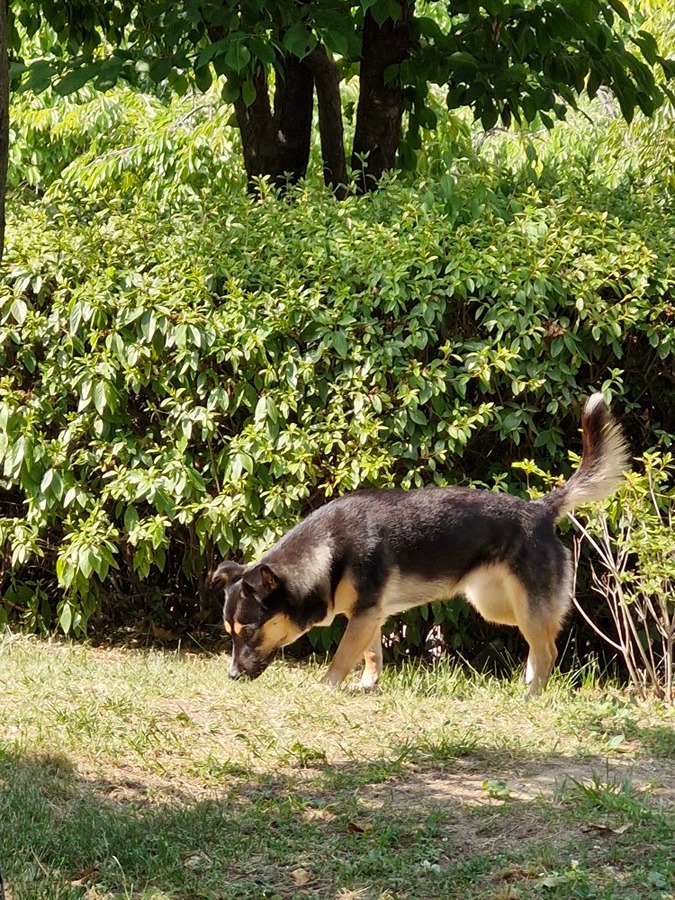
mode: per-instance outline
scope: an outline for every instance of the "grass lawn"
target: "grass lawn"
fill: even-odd
[[[558,676],[544,697],[526,703],[521,682],[471,677],[443,664],[434,672],[387,668],[381,690],[371,695],[315,688],[319,668],[277,662],[255,683],[230,683],[225,657],[102,649],[10,637],[0,638],[0,861],[9,900],[85,898],[316,898],[505,900],[511,898],[623,898],[662,900],[675,897],[675,709],[634,701],[627,692],[585,677],[576,684]]]

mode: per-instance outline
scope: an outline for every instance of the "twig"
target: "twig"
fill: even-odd
[[[198,112],[205,109],[215,110],[216,104],[212,102],[205,102],[203,103],[195,104],[193,107],[180,117],[170,126],[169,131],[174,131],[179,128],[194,115]]]
[[[624,648],[619,644],[614,641],[595,624],[585,611],[574,593],[572,599],[574,605],[589,626],[594,630],[596,634],[618,651],[624,654]],[[574,542],[574,566],[576,571],[578,563],[581,541],[584,536],[582,533],[582,537]]]

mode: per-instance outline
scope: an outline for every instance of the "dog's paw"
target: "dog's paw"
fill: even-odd
[[[343,679],[338,680],[334,677],[332,677],[328,674],[326,674],[317,682],[313,685],[317,689],[332,689],[334,690],[339,689]]]
[[[356,684],[352,686],[352,690],[362,693],[371,693],[376,692],[379,688],[379,682],[370,680],[363,680],[363,679]]]

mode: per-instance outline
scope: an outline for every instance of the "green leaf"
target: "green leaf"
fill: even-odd
[[[224,103],[233,104],[239,97],[241,93],[241,86],[237,80],[232,78],[226,80],[221,92],[221,97]],[[254,100],[255,98],[255,88],[253,88],[254,94]]]
[[[73,486],[69,488],[64,497],[63,503],[66,508],[70,506],[74,503],[77,498],[78,494],[78,487]]]
[[[490,131],[496,124],[499,117],[499,109],[494,105],[487,105],[481,115],[481,125],[485,131]]]
[[[249,48],[253,57],[264,65],[269,66],[273,66],[276,61],[276,55],[275,50],[271,42],[262,38],[249,36],[248,41]]]
[[[626,22],[630,22],[630,16],[629,12],[627,8],[621,0],[607,0],[607,1],[614,11]]]
[[[105,382],[99,380],[94,386],[92,396],[94,406],[99,415],[102,415],[106,408],[107,404],[105,386]]]
[[[426,416],[422,410],[413,408],[408,411],[408,415],[411,420],[416,424],[422,426],[426,425],[428,421]]]
[[[56,72],[56,67],[44,60],[38,60],[30,65],[28,75],[23,82],[21,86],[21,91],[31,91],[36,94],[39,94],[49,87]]]
[[[233,39],[233,35],[229,35],[211,43],[201,50],[194,64],[195,71],[207,65],[215,58],[227,53]]]
[[[249,49],[241,40],[230,41],[230,45],[224,57],[224,60],[229,69],[237,73],[242,72],[250,62],[251,56]]]
[[[80,548],[78,554],[78,565],[81,573],[85,579],[89,579],[94,569],[96,561],[96,555],[94,549],[90,547],[85,546]]]
[[[59,624],[64,634],[68,635],[70,632],[72,624],[72,610],[70,605],[67,601],[63,603],[59,619]]]
[[[658,59],[658,46],[656,40],[653,35],[646,31],[640,30],[632,39],[640,48],[644,57],[651,66],[655,66]]]
[[[98,67],[90,66],[83,66],[72,71],[55,83],[53,87],[54,92],[61,96],[65,96],[78,90],[98,74]]]
[[[115,85],[120,75],[125,64],[124,60],[117,56],[112,56],[101,63],[98,69],[95,85],[97,90],[103,91],[108,90]]]
[[[341,330],[335,332],[332,337],[332,343],[339,357],[345,359],[349,352],[349,343],[346,334]]]
[[[205,92],[209,89],[212,83],[213,79],[210,67],[206,66],[199,69],[195,70],[195,81],[196,85],[200,91]]]
[[[12,303],[10,307],[9,314],[13,318],[17,325],[23,325],[27,317],[28,311],[28,305],[23,298],[16,298]]]
[[[183,96],[187,91],[190,86],[190,83],[185,75],[176,71],[175,69],[171,68],[168,73],[167,78],[169,84],[178,96]]]
[[[243,84],[241,91],[244,102],[247,107],[250,107],[255,101],[257,94],[255,86],[252,79],[246,79]]]
[[[369,8],[372,15],[378,25],[382,25],[386,20],[390,18],[397,22],[401,17],[401,4],[395,0],[375,0],[371,3],[365,3],[361,0],[361,4],[364,9]]]
[[[360,41],[352,17],[336,10],[326,9],[317,9],[313,16],[315,28],[321,32],[322,41],[328,50],[341,56],[348,57],[358,54]]]
[[[168,78],[169,74],[173,67],[173,60],[169,57],[155,59],[150,64],[148,75],[156,83],[160,83]]]
[[[467,72],[472,73],[476,71],[478,67],[478,61],[475,56],[465,51],[456,51],[449,55],[449,62],[452,68],[462,72]]]
[[[256,406],[254,414],[254,421],[259,424],[265,421],[267,417],[267,408],[268,398],[265,396],[261,396]]]
[[[283,46],[292,54],[301,60],[313,50],[317,43],[316,37],[303,23],[299,22],[291,26],[286,32],[283,38]]]
[[[15,61],[10,62],[9,71],[9,75],[10,81],[16,81],[26,72],[28,68],[26,64],[22,61],[18,60],[13,60]]]

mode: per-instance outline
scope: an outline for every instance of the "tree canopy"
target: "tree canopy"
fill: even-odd
[[[114,0],[31,3],[10,1],[9,42],[16,88],[38,92],[52,85],[58,94],[69,94],[90,82],[103,91],[122,79],[166,85],[181,94],[193,86],[203,91],[221,77],[223,100],[234,104],[246,169],[252,184],[261,175],[282,185],[304,177],[308,165],[315,92],[325,181],[341,194],[353,175],[357,189],[370,190],[388,168],[413,166],[423,130],[435,128],[437,115],[431,99],[442,93],[449,108],[469,107],[487,130],[498,124],[540,122],[549,127],[585,92],[592,98],[603,85],[615,94],[624,117],[630,120],[637,108],[650,115],[670,92],[657,70],[669,80],[675,73],[675,62],[661,55],[654,36],[635,26],[622,0],[454,0],[449,4],[400,0],[274,0],[190,0],[186,2]],[[21,57],[27,40],[43,32],[48,25],[49,40],[31,60]],[[355,109],[341,102],[341,86],[358,74],[359,94]],[[345,133],[354,118],[350,165],[346,162]]]

